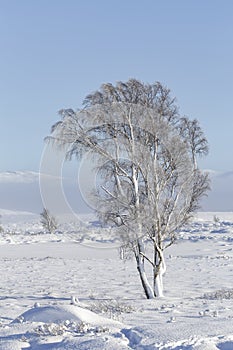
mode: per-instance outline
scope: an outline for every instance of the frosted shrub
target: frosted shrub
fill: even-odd
[[[74,322],[73,322],[69,323],[69,322],[70,321],[67,321],[65,322],[67,326],[67,330],[72,331],[79,334],[94,333],[100,333],[107,332],[110,330],[106,327],[98,326],[94,327],[84,322],[81,322],[77,324]],[[67,324],[67,322],[68,322],[69,324]]]
[[[231,299],[233,299],[233,289],[221,289],[223,290],[218,290],[213,292],[207,293],[205,293],[203,297],[204,299],[213,300]]]
[[[1,224],[1,214],[0,217],[0,234],[5,232],[4,231],[4,230]]]
[[[123,303],[118,302],[120,301],[114,300],[111,300],[107,301],[97,302],[91,306],[91,311],[97,313],[102,313],[106,314],[112,318],[115,319],[123,313],[131,313],[136,310],[130,305]]]
[[[46,336],[52,336],[63,335],[67,330],[66,326],[64,324],[60,324],[51,323],[47,324],[42,324],[35,328],[34,331],[36,334]]]
[[[57,231],[58,225],[56,219],[54,216],[52,216],[48,209],[44,208],[42,213],[40,213],[42,227],[46,230],[45,231],[51,234],[55,232],[56,229]]]
[[[92,327],[88,324],[84,322],[77,323],[68,320],[64,322],[59,324],[53,323],[46,323],[38,325],[34,330],[35,334],[39,335],[40,336],[53,336],[62,335],[66,333],[67,332],[72,332],[77,333],[81,335],[88,333],[96,334],[97,333],[104,333],[109,331],[110,330],[106,327]]]
[[[214,215],[213,219],[214,223],[215,226],[219,226],[221,222],[220,223],[220,218],[215,215]]]

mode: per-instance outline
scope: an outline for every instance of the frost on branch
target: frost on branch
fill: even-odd
[[[40,215],[40,221],[42,225],[42,226],[45,230],[51,234],[55,232],[55,231],[58,227],[57,221],[56,220],[54,216],[52,216],[48,209],[44,208],[41,214]]]
[[[175,100],[171,96],[170,91],[160,83],[144,84],[134,79],[130,79],[127,83],[119,82],[114,86],[110,84],[103,84],[99,90],[87,96],[84,102],[84,109],[76,112],[70,109],[60,111],[61,121],[55,124],[52,129],[53,133],[49,139],[60,147],[70,147],[67,153],[67,159],[74,157],[82,158],[85,154],[95,162],[96,182],[93,186],[92,197],[92,202],[101,221],[115,227],[114,234],[121,238],[123,246],[128,248],[134,255],[141,282],[147,298],[152,298],[156,296],[163,296],[163,276],[166,270],[164,255],[164,250],[176,241],[178,229],[187,223],[199,206],[200,200],[209,188],[208,175],[201,172],[198,167],[197,156],[206,154],[208,150],[207,142],[196,119],[192,121],[179,115]],[[153,286],[149,283],[146,272],[145,262],[151,266],[153,273]],[[148,253],[151,249],[147,249],[148,244],[152,248],[152,254]]]

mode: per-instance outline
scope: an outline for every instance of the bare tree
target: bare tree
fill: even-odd
[[[2,215],[0,215],[0,233],[3,233],[4,231],[4,229],[1,224]]]
[[[58,227],[57,222],[54,216],[52,216],[48,209],[44,208],[42,212],[40,213],[40,217],[41,217],[40,221],[44,229],[51,234],[54,233],[54,232],[57,228]]]
[[[74,155],[80,157],[87,153],[96,160],[98,172],[95,195],[96,203],[95,207],[97,213],[103,222],[114,224],[116,232],[123,242],[134,254],[143,288],[147,298],[152,298],[163,295],[163,275],[166,270],[164,255],[164,250],[176,241],[178,229],[187,222],[198,207],[200,199],[209,188],[208,176],[199,170],[197,164],[197,155],[207,153],[207,142],[196,120],[192,122],[179,116],[175,100],[170,95],[170,91],[159,83],[148,85],[132,79],[125,83],[119,82],[114,86],[110,84],[104,84],[99,91],[87,96],[84,102],[84,109],[76,112],[70,109],[60,111],[62,120],[54,125],[50,139],[60,146],[70,145],[70,149],[67,155],[69,159]],[[153,272],[153,285],[150,284],[145,271],[145,261],[151,265]],[[146,241],[152,248],[146,249]]]

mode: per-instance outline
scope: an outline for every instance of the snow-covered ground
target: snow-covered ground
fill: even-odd
[[[84,216],[75,222],[63,219],[58,231],[51,235],[44,232],[36,214],[13,212],[0,210],[2,217],[1,222],[4,232],[0,234],[0,267],[1,273],[0,296],[0,350],[31,349],[35,350],[54,349],[96,349],[179,350],[228,350],[233,349],[233,213],[199,213],[191,224],[181,232],[178,242],[166,250],[167,272],[164,279],[165,289],[165,297],[160,299],[146,300],[142,291],[134,260],[119,260],[118,243],[107,229],[103,229],[89,216]]]

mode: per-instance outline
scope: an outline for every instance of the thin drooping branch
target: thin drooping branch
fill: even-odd
[[[208,150],[207,141],[197,121],[179,115],[175,100],[171,95],[170,90],[158,82],[151,84],[145,84],[135,79],[131,79],[127,82],[118,82],[115,86],[109,83],[103,84],[99,90],[88,95],[84,101],[84,109],[76,112],[70,109],[60,111],[62,120],[54,125],[50,139],[58,146],[68,149],[67,156],[70,160],[73,156],[80,158],[87,154],[95,158],[97,181],[94,196],[96,200],[96,212],[104,223],[115,224],[115,233],[133,253],[135,257],[140,278],[147,298],[152,298],[156,294],[149,285],[144,266],[145,262],[152,266],[154,277],[154,288],[159,288],[159,294],[162,295],[162,276],[166,268],[163,251],[176,241],[178,232],[181,226],[186,224],[199,205],[201,199],[207,192],[209,188],[208,175],[200,172],[197,161],[199,156],[207,154]],[[150,249],[145,252],[145,244],[151,244],[153,257],[149,256]]]

